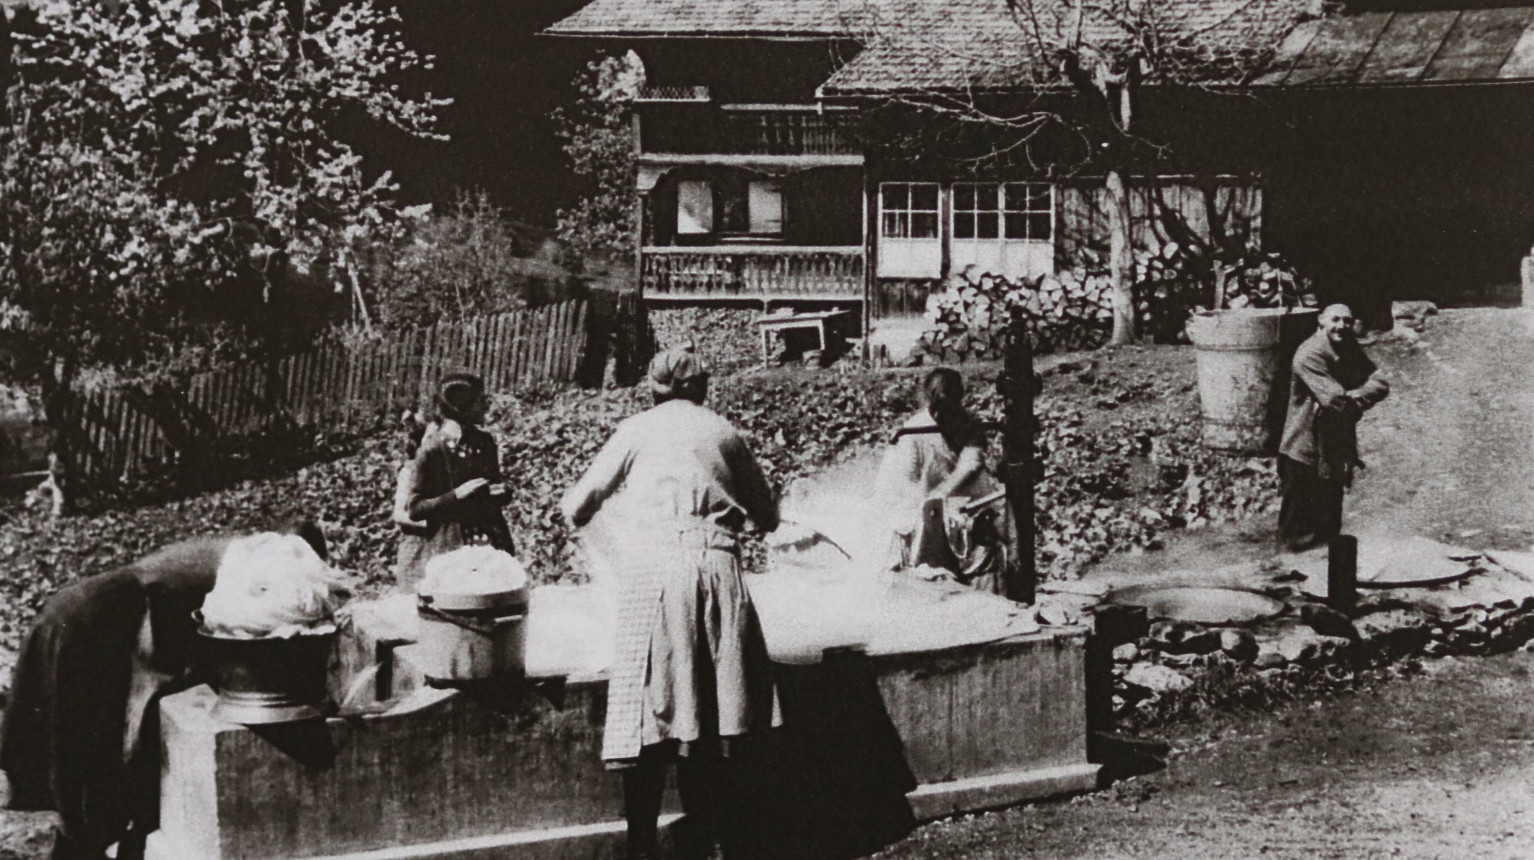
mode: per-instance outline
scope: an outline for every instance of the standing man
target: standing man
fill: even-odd
[[[1319,316],[1319,330],[1298,347],[1292,363],[1292,388],[1278,464],[1282,496],[1278,538],[1292,551],[1302,551],[1328,542],[1341,532],[1343,494],[1352,481],[1353,467],[1362,465],[1357,456],[1356,424],[1364,412],[1387,397],[1390,387],[1356,341],[1353,314],[1345,304],[1327,306]]]
[[[630,859],[657,857],[657,825],[667,763],[675,758],[684,807],[713,835],[730,843],[722,810],[734,795],[723,781],[722,761],[732,741],[780,722],[765,639],[741,574],[738,535],[748,520],[768,532],[778,527],[778,508],[762,472],[737,430],[705,406],[709,370],[690,350],[674,349],[655,356],[647,378],[657,405],[623,421],[561,504],[562,515],[574,526],[584,526],[604,504],[621,525],[628,545],[619,580],[619,607],[602,756],[610,768],[622,770]]]

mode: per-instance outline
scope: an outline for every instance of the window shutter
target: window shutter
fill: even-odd
[[[677,233],[688,235],[708,234],[713,232],[714,221],[712,192],[708,182],[696,180],[684,180],[677,183]]]

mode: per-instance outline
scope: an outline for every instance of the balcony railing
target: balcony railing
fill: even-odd
[[[864,286],[862,247],[737,246],[689,247],[653,246],[645,248],[642,255],[642,285],[645,298],[660,300],[758,300],[813,299],[817,300],[862,299]]]
[[[842,118],[821,115],[777,112],[731,113],[690,111],[648,117],[642,126],[643,152],[669,154],[809,155],[856,155],[861,151],[845,132]]]
[[[706,86],[660,86],[644,85],[640,90],[635,100],[642,103],[694,103],[710,101],[710,89]]]

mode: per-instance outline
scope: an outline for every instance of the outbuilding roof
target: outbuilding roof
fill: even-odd
[[[1255,84],[1275,86],[1319,86],[1502,82],[1534,79],[1534,6],[1439,11],[1379,12],[1331,17],[1302,23],[1291,31],[1267,71],[1255,79]]]
[[[623,39],[657,37],[854,39],[865,48],[826,81],[821,91],[828,96],[886,95],[944,91],[1035,89],[1060,83],[1048,56],[1073,30],[1075,4],[1040,2],[1025,5],[1037,16],[1027,20],[1002,0],[596,0],[548,29],[549,34]],[[1466,9],[1337,13],[1306,20],[1307,0],[1164,0],[1151,5],[1155,35],[1186,40],[1191,64],[1178,75],[1179,80],[1213,84],[1297,87],[1534,81],[1534,5]],[[1143,37],[1102,11],[1088,13],[1081,23],[1084,43],[1102,45]],[[1111,4],[1090,4],[1087,9],[1104,10]]]

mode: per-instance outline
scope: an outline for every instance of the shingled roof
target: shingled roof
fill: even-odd
[[[778,37],[835,38],[849,36],[856,28],[849,18],[861,4],[855,0],[679,0],[595,0],[546,30],[550,35],[596,37]]]
[[[867,49],[839,70],[821,88],[826,95],[880,95],[948,90],[997,90],[1046,87],[1060,83],[1052,62],[1039,62],[1075,39],[1074,8],[1066,4],[1034,3],[1028,18],[998,0],[881,0],[862,19]],[[1147,36],[1130,28],[1141,27],[1164,44],[1177,44],[1190,65],[1178,73],[1178,80],[1215,84],[1245,79],[1275,50],[1309,4],[1292,0],[1177,0],[1146,6],[1130,23],[1110,15],[1102,4],[1092,4],[1081,24],[1081,43],[1109,49]]]
[[[1038,2],[1031,7],[1042,11],[1038,20],[1022,20],[1001,0],[596,0],[546,31],[553,35],[620,38],[699,37],[848,38],[862,43],[866,48],[824,82],[822,93],[829,96],[865,96],[942,91],[1028,89],[1058,84],[1051,64],[1039,62],[1074,24],[1067,6]],[[1216,60],[1180,71],[1179,80],[1211,84],[1252,84],[1262,86],[1342,86],[1534,80],[1534,5],[1437,11],[1370,11],[1303,20],[1304,0],[1172,0],[1155,4],[1157,33],[1187,39],[1199,56]],[[1085,44],[1108,45],[1131,36],[1122,23],[1097,13],[1083,22]]]

